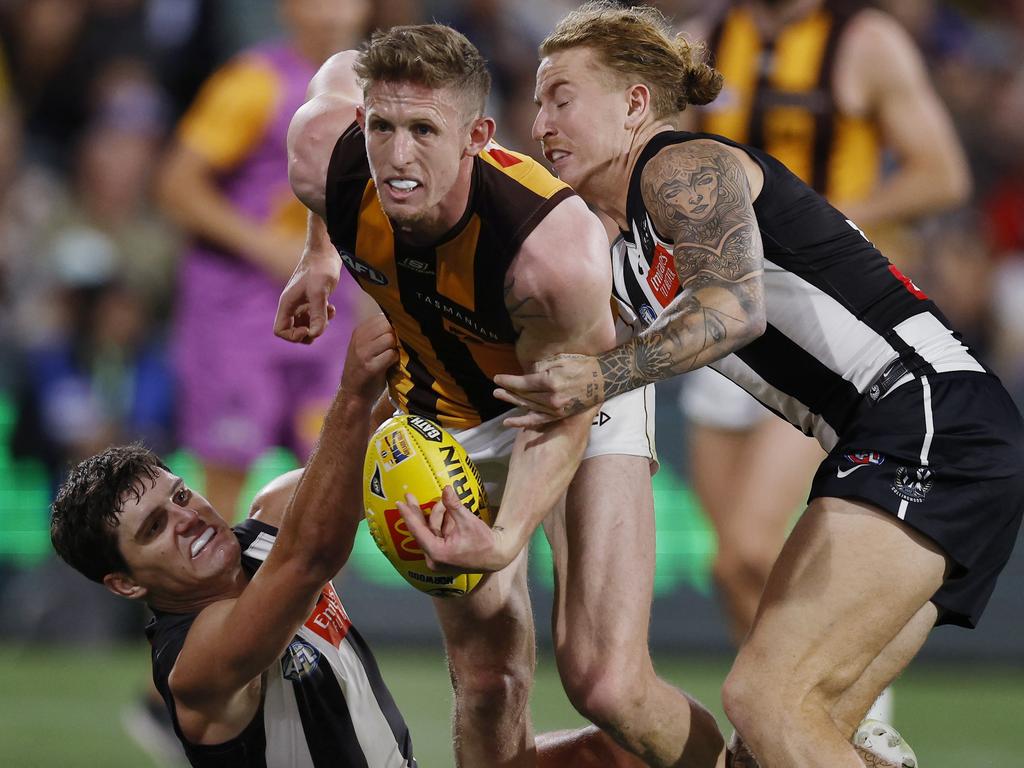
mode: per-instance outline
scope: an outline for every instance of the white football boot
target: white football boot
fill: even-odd
[[[903,768],[919,768],[919,764],[913,750],[894,727],[884,722],[870,719],[865,719],[858,728],[853,737],[853,744],[883,759]]]

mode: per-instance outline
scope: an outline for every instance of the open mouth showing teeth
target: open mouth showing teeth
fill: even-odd
[[[418,182],[411,180],[391,180],[387,182],[389,186],[402,191],[409,191],[419,186]]]
[[[214,536],[216,532],[214,528],[208,527],[203,533],[192,542],[191,549],[191,557],[195,558],[198,554]]]

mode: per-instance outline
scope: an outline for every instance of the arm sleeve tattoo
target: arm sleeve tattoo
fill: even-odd
[[[694,140],[662,149],[644,168],[641,187],[644,203],[658,232],[671,239],[680,292],[652,326],[626,344],[599,356],[605,398],[705,365],[727,355],[759,336],[764,327],[763,266],[763,249],[744,168],[725,146],[710,140]]]

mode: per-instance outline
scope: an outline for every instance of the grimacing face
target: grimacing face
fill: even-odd
[[[560,178],[568,183],[586,200],[588,187],[600,176],[616,170],[616,162],[628,148],[629,135],[624,126],[628,105],[625,88],[615,86],[613,74],[599,63],[592,49],[581,47],[554,52],[543,59],[538,67],[535,96],[539,110],[533,126],[533,138],[541,142],[544,155]]]
[[[143,479],[144,493],[137,499],[130,493],[125,496],[116,533],[119,548],[128,566],[131,581],[143,588],[143,593],[129,596],[145,597],[156,607],[186,605],[221,596],[232,588],[241,566],[239,544],[229,525],[203,497],[189,489],[180,478],[160,469],[155,480]]]
[[[464,211],[466,200],[453,193],[463,160],[472,141],[471,134],[475,120],[466,114],[467,110],[459,95],[449,88],[436,89],[409,82],[382,82],[369,84],[364,94],[364,105],[356,113],[365,134],[368,160],[381,205],[395,228],[414,240],[434,238],[443,234],[460,219]]]

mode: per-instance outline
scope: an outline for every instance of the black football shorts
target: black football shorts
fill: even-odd
[[[974,627],[993,591],[997,577],[1009,559],[1024,513],[1024,421],[1005,389],[996,377],[985,373],[957,372],[922,376],[898,387],[873,404],[866,400],[862,410],[815,473],[810,496],[847,498],[865,501],[889,513],[936,542],[951,560],[948,578],[932,599],[939,609],[938,623]]]

